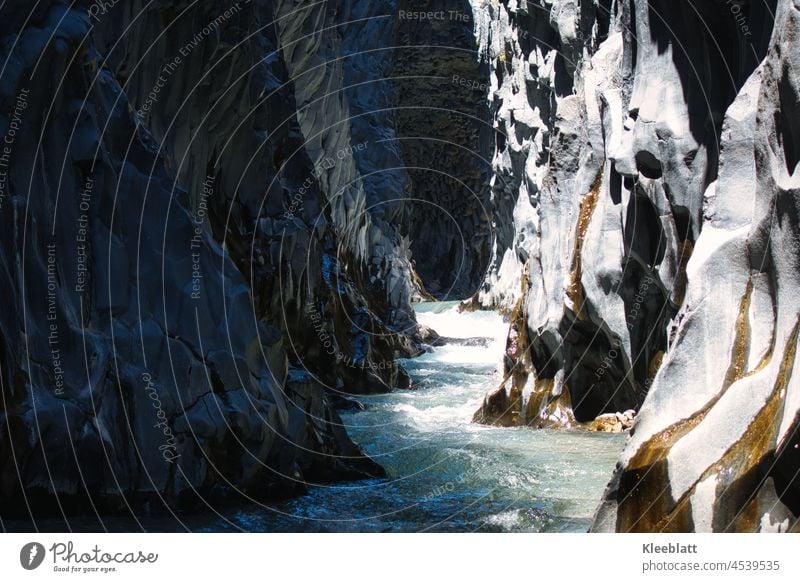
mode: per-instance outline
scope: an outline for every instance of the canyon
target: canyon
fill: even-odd
[[[423,0],[358,1],[222,0],[77,2],[8,0],[1,23],[0,206],[4,308],[0,314],[0,514],[4,520],[101,515],[177,515],[242,503],[281,503],[313,513],[350,499],[325,487],[344,481],[382,486],[424,469],[427,458],[476,445],[475,459],[451,454],[452,468],[388,502],[393,509],[470,487],[470,494],[384,528],[414,531],[447,522],[459,503],[491,505],[493,514],[479,518],[488,529],[615,531],[798,531],[800,511],[800,386],[793,376],[800,318],[800,181],[800,3],[795,0],[453,0],[444,6]],[[581,493],[546,472],[548,447],[579,467],[593,462],[590,509]],[[471,467],[486,465],[502,476],[504,462],[531,480],[513,494],[513,477],[493,489],[487,474],[470,477]],[[425,455],[391,455],[413,428],[422,434]],[[586,429],[618,418],[628,437],[598,435]],[[359,421],[410,423],[380,433]],[[458,404],[429,391],[436,377]],[[559,486],[578,509],[559,508]],[[370,512],[388,510],[370,496]]]

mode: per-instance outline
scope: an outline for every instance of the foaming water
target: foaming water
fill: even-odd
[[[436,330],[440,335],[455,338],[490,337],[490,342],[482,346],[447,345],[403,364],[417,385],[417,389],[363,398],[368,410],[341,416],[352,438],[388,471],[388,479],[313,488],[309,495],[275,506],[274,510],[242,511],[230,518],[237,526],[247,530],[270,531],[586,531],[624,442],[624,436],[576,431],[536,431],[523,428],[501,429],[472,424],[471,419],[488,390],[499,386],[498,366],[502,357],[507,327],[500,316],[492,312],[458,313],[454,302],[418,305],[418,321]]]

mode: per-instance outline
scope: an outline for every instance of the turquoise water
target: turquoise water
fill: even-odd
[[[403,364],[420,387],[415,390],[361,398],[368,410],[342,415],[353,439],[387,470],[388,478],[312,489],[308,495],[267,509],[237,511],[223,528],[263,531],[433,531],[454,532],[477,531],[586,531],[624,443],[624,436],[574,431],[541,431],[484,427],[470,421],[487,391],[500,383],[495,369],[502,355],[506,326],[495,313],[457,314],[454,304],[430,304],[417,307],[420,322],[436,329],[440,334],[452,337],[492,337],[489,347],[446,346]]]

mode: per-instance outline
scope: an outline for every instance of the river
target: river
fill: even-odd
[[[470,422],[487,391],[500,383],[496,370],[502,356],[507,325],[493,312],[457,313],[455,302],[417,305],[418,321],[449,337],[491,337],[488,347],[447,345],[403,364],[419,388],[360,398],[368,410],[341,415],[354,441],[386,469],[389,478],[314,488],[306,496],[266,509],[238,511],[226,527],[257,531],[468,532],[475,531],[573,532],[586,530],[623,446],[625,436],[574,430],[560,431],[486,427]]]

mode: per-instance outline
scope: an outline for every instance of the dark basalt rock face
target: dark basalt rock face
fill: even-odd
[[[383,471],[349,440],[328,395],[376,392],[410,384],[394,358],[419,352],[417,328],[409,302],[414,291],[408,253],[398,229],[409,182],[397,144],[383,140],[393,132],[391,113],[376,111],[391,103],[391,87],[384,81],[390,56],[348,56],[391,38],[392,20],[371,17],[388,10],[345,1],[317,11],[279,0],[232,3],[210,0],[188,3],[132,1],[105,6],[78,1],[70,10],[59,2],[5,3],[3,24],[2,130],[14,134],[0,206],[4,309],[0,318],[0,376],[3,398],[0,413],[0,496],[3,514],[48,510],[63,514],[92,508],[132,508],[148,500],[179,507],[218,496],[266,498],[303,491],[306,483],[378,475]],[[359,81],[371,87],[356,93]]]
[[[397,95],[395,112],[399,142],[413,187],[403,228],[410,241],[417,271],[427,291],[441,299],[458,299],[471,296],[483,279],[490,257],[493,228],[490,196],[492,128],[486,97],[489,88],[488,67],[478,59],[472,7],[466,0],[440,5],[423,0],[399,0],[395,24],[396,54],[392,73]],[[432,16],[421,21],[420,13]]]

